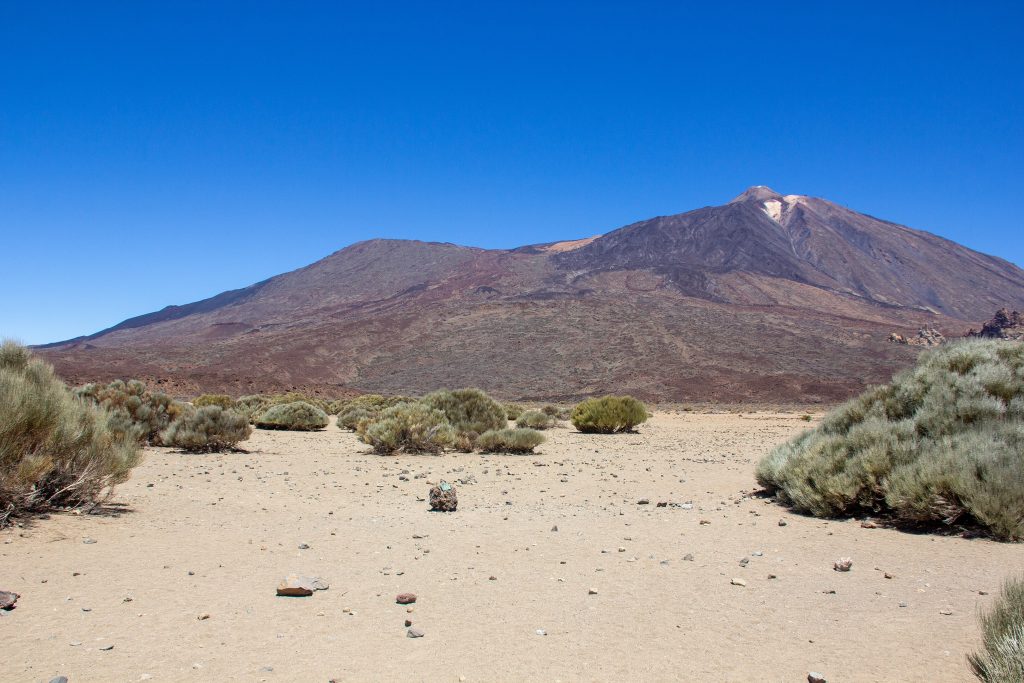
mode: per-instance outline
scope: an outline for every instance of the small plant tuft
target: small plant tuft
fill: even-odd
[[[544,435],[534,429],[514,428],[516,429],[507,428],[503,429],[486,431],[476,439],[476,446],[481,452],[490,453],[506,453],[519,454],[532,453],[533,449],[545,441]]]
[[[1005,582],[1000,595],[991,610],[980,616],[984,648],[983,652],[970,654],[968,658],[973,672],[977,678],[985,683],[1001,683],[1013,681],[1024,681],[1024,578],[1018,577]]]
[[[635,431],[635,427],[647,420],[649,415],[643,403],[630,396],[609,396],[584,400],[574,408],[570,418],[572,423],[580,432],[608,434]]]
[[[197,397],[191,402],[193,406],[198,408],[206,406],[215,405],[225,410],[233,409],[236,403],[230,396],[223,394],[204,394]]]

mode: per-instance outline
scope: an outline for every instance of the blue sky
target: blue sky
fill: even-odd
[[[1024,232],[1019,212],[1024,178],[1024,11],[1018,2],[580,3],[48,2],[0,2],[0,311],[0,336],[41,343],[93,332],[138,314],[211,296],[309,263],[353,242],[372,237],[414,238],[497,248],[588,236],[641,219],[725,202],[752,184],[829,198],[858,210],[945,236],[1024,265]]]

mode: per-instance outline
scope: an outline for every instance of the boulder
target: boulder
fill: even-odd
[[[456,511],[458,503],[457,494],[456,490],[454,486],[445,481],[441,481],[438,485],[431,488],[429,492],[430,510],[446,512]]]

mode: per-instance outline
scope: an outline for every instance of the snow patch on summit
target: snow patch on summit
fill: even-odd
[[[765,213],[773,220],[777,222],[780,220],[782,212],[782,202],[775,200],[766,200],[763,205]]]

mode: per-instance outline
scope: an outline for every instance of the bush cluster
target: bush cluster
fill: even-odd
[[[527,428],[541,430],[552,428],[558,424],[557,418],[541,411],[531,410],[522,413],[516,421],[516,425],[521,428]]]
[[[109,412],[109,426],[116,433],[126,435],[132,434],[141,443],[153,445],[161,445],[160,434],[174,419],[189,407],[185,404],[178,403],[163,393],[150,393],[143,382],[136,380],[116,380],[106,385],[98,384],[87,384],[75,389],[74,394],[83,400],[96,404]]]
[[[419,402],[399,404],[384,410],[377,418],[363,422],[358,429],[361,440],[372,446],[375,452],[385,454],[396,452],[415,453],[438,453],[453,443],[455,432],[442,412]]]
[[[216,405],[208,405],[193,410],[175,419],[162,435],[163,444],[195,453],[214,452],[236,448],[238,443],[250,437],[252,429],[246,416],[232,410],[225,410]]]
[[[339,406],[337,425],[340,428],[356,431],[361,423],[379,417],[383,411],[389,408],[406,403],[414,402],[415,399],[404,396],[385,396],[374,394],[366,394],[344,402],[344,406]]]
[[[1006,582],[999,597],[991,610],[981,616],[981,623],[984,648],[983,652],[969,655],[969,661],[972,669],[977,678],[985,683],[1002,683],[1012,681],[1024,681],[1024,578],[1015,578]]]
[[[327,415],[323,410],[304,401],[295,401],[295,402],[272,405],[257,419],[255,424],[258,428],[300,431],[310,431],[322,429],[327,426],[329,420]]]
[[[50,365],[35,357],[25,347],[5,341],[0,347],[0,496],[0,527],[12,516],[53,506],[78,506],[97,503],[118,484],[128,479],[131,470],[140,460],[138,434],[115,433],[109,425],[109,413],[94,403],[77,397],[55,375]]]
[[[965,341],[923,353],[915,367],[896,376],[890,384],[873,388],[828,415],[816,429],[808,431],[772,451],[759,463],[756,474],[760,484],[798,511],[825,517],[856,514],[863,511],[889,515],[906,524],[978,524],[999,540],[1024,539],[1024,397],[1024,344],[995,341]]]
[[[505,403],[503,406],[505,410],[507,419],[513,421],[517,420],[524,411],[523,406],[513,403]]]
[[[636,426],[646,421],[649,415],[643,403],[630,396],[610,396],[588,399],[578,404],[573,410],[570,417],[571,422],[580,432],[608,434],[634,431]]]
[[[480,435],[476,441],[476,446],[481,452],[490,453],[508,453],[519,454],[532,453],[533,449],[545,441],[545,437],[540,432],[533,429],[517,428],[506,428],[497,430],[489,430]]]

